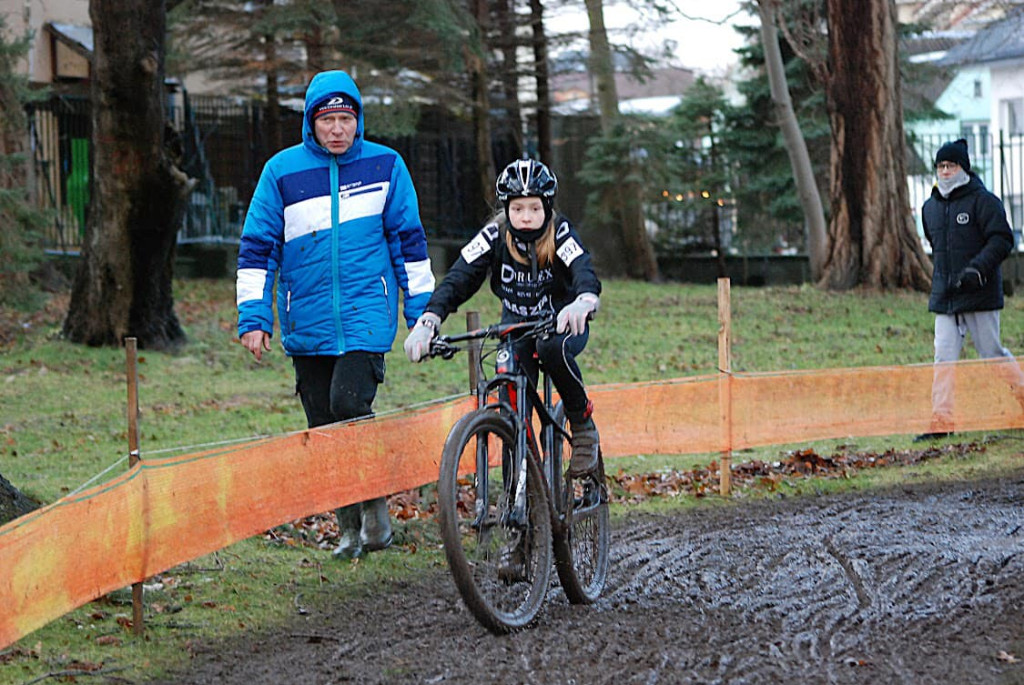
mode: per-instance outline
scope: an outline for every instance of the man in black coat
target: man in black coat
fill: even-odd
[[[966,139],[959,139],[940,146],[935,159],[937,183],[921,211],[925,236],[932,246],[933,274],[929,310],[935,314],[934,344],[936,364],[958,361],[968,331],[980,358],[1014,357],[1000,342],[1000,310],[1004,307],[1001,264],[1014,248],[1014,240],[1002,202],[986,188],[981,180],[971,169]],[[932,386],[933,420],[931,432],[917,436],[917,441],[946,437],[952,433],[953,395],[953,369],[937,365]],[[1007,373],[1012,392],[1024,408],[1024,375],[1014,363]]]

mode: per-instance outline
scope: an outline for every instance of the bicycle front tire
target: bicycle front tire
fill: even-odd
[[[461,418],[449,433],[443,450],[438,487],[439,522],[446,557],[455,583],[466,606],[478,621],[493,633],[503,634],[528,625],[540,611],[549,584],[552,562],[552,539],[550,509],[542,476],[533,454],[527,457],[526,483],[527,525],[516,525],[509,517],[514,488],[513,478],[502,477],[502,461],[506,461],[505,472],[509,474],[508,461],[515,450],[516,433],[511,421],[491,409],[479,409]],[[490,467],[488,474],[475,474],[478,448],[487,456]],[[477,511],[477,504],[486,494],[477,486],[487,482],[487,511]],[[460,477],[469,471],[473,478]]]

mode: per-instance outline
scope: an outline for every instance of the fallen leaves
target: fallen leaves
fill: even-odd
[[[774,492],[787,482],[804,478],[849,478],[860,470],[898,465],[906,466],[949,456],[960,457],[986,450],[984,446],[974,442],[931,446],[924,449],[891,449],[881,452],[852,450],[840,445],[835,453],[825,456],[812,449],[796,450],[784,453],[779,460],[771,462],[755,460],[733,464],[730,472],[733,487],[758,487]],[[637,503],[653,498],[686,496],[703,497],[718,492],[720,483],[719,461],[711,461],[707,466],[684,470],[671,470],[641,473],[629,473],[622,470],[608,477],[612,502]],[[265,539],[288,546],[302,546],[330,549],[338,545],[340,535],[334,513],[330,512],[297,520],[264,532]],[[387,500],[390,513],[395,520],[406,522],[432,518],[436,512],[436,491],[432,485],[390,495]],[[471,478],[460,479],[460,508],[472,511]],[[416,552],[416,543],[411,541],[406,550]]]
[[[0,652],[0,665],[11,663],[21,659],[28,659],[37,660],[41,658],[42,645],[41,642],[37,642],[33,649],[29,649],[21,647],[16,647]]]
[[[812,449],[790,451],[777,461],[771,463],[759,460],[734,464],[729,472],[734,486],[758,486],[773,492],[788,480],[812,477],[823,478],[849,478],[858,470],[896,465],[911,465],[947,456],[964,456],[971,453],[983,452],[985,448],[977,443],[943,445],[921,449],[892,449],[881,452],[863,452],[849,451],[842,447],[834,454],[824,457]],[[690,495],[700,497],[719,491],[720,473],[718,461],[712,461],[708,466],[685,470],[674,470],[651,473],[627,473],[621,470],[609,477],[612,484],[612,501],[639,502],[652,497]]]

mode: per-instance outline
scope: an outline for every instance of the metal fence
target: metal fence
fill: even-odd
[[[197,180],[177,242],[238,242],[247,207],[265,162],[276,150],[266,149],[264,130],[266,113],[264,105],[242,98],[185,95],[168,100],[168,120],[183,171]],[[394,138],[366,137],[396,149],[406,161],[418,192],[422,220],[430,238],[468,239],[489,212],[478,190],[476,148],[470,122],[456,118],[440,110],[426,109],[422,114],[417,135]],[[40,205],[56,210],[53,223],[44,234],[45,248],[61,252],[77,252],[82,242],[91,194],[91,135],[90,104],[88,98],[60,96],[34,105],[28,110],[33,159],[33,191]],[[282,139],[285,146],[301,141],[302,113],[286,108],[282,110]],[[511,136],[498,133],[491,143],[496,159],[511,159],[516,156]]]
[[[180,95],[168,100],[168,120],[177,139],[182,169],[197,181],[178,238],[179,242],[237,242],[246,210],[264,163],[276,150],[267,149],[264,132],[266,116],[264,104],[241,98]],[[471,236],[489,211],[478,189],[476,151],[471,123],[454,117],[438,108],[423,111],[416,135],[389,139],[375,138],[400,152],[409,167],[419,195],[421,216],[429,238],[458,242]],[[91,193],[91,120],[89,99],[64,96],[33,104],[29,110],[31,146],[34,163],[31,178],[35,197],[42,206],[54,209],[54,219],[44,236],[46,249],[63,252],[76,252],[83,238]],[[1024,224],[1024,134],[998,132],[910,136],[908,178],[912,214],[921,231],[920,210],[935,181],[931,162],[942,143],[962,136],[967,138],[973,168],[989,188],[1003,200],[1012,226],[1019,236]],[[557,117],[554,162],[560,176],[560,207],[581,222],[585,212],[586,189],[574,178],[582,163],[587,138],[596,131],[596,124],[585,117]],[[287,146],[301,139],[301,112],[282,109],[282,140]],[[511,136],[497,133],[491,143],[494,160],[509,160],[518,155]],[[729,223],[726,237],[741,228]]]
[[[1005,206],[1010,224],[1018,240],[1024,227],[1024,133],[986,132],[964,132],[952,134],[917,135],[910,137],[908,181],[912,211],[922,237],[921,210],[923,204],[931,194],[935,181],[933,162],[938,148],[948,141],[963,137],[967,140],[972,171],[978,175],[989,190],[1001,198]]]
[[[90,195],[91,122],[88,99],[58,97],[42,103],[35,103],[28,109],[30,144],[33,163],[30,167],[31,192],[41,206],[54,210],[53,221],[44,232],[44,243],[47,249],[63,252],[77,251],[84,235]]]

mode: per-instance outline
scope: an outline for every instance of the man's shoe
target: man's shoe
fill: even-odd
[[[598,466],[599,442],[599,434],[596,428],[577,430],[572,431],[571,442],[572,452],[568,472],[571,477],[578,478],[594,473]]]
[[[915,443],[934,441],[946,438],[955,434],[951,431],[939,431],[937,432],[929,432],[918,435],[912,440]]]
[[[389,512],[386,498],[382,497],[366,501],[361,504],[361,528],[359,538],[362,545],[368,551],[379,551],[385,549],[391,545],[393,540],[393,534],[391,526]]]

